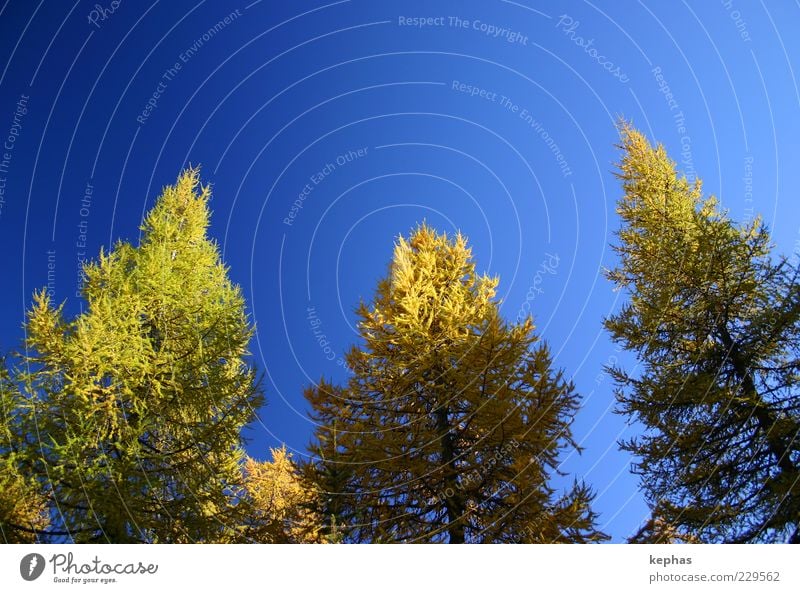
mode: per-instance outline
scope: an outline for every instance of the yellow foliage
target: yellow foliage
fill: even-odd
[[[388,276],[379,282],[373,302],[359,306],[361,346],[351,348],[346,360],[353,374],[345,388],[322,382],[306,391],[317,428],[312,446],[317,459],[308,473],[325,495],[319,506],[326,532],[349,542],[573,542],[602,540],[605,536],[596,530],[590,490],[578,484],[562,493],[548,485],[562,451],[575,446],[568,425],[580,399],[561,371],[554,368],[548,348],[534,333],[530,318],[518,324],[503,321],[496,296],[498,279],[478,274],[464,235],[446,236],[423,223],[408,236],[397,239]],[[535,534],[526,530],[533,524],[540,525]]]
[[[313,490],[302,479],[286,448],[283,446],[278,449],[271,449],[272,460],[262,462],[248,457],[244,463],[245,487],[252,510],[251,520],[255,523],[253,538],[264,543],[320,543],[319,522],[311,508],[315,498]]]
[[[37,492],[35,484],[31,481],[27,480],[6,466],[6,464],[0,463],[3,473],[0,477],[0,539],[7,543],[32,543],[36,541],[35,534],[24,530],[44,530],[48,524],[46,499],[41,493]]]

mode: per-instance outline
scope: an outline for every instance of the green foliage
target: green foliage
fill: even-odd
[[[476,274],[470,250],[461,234],[451,239],[424,225],[397,243],[388,276],[380,281],[372,304],[359,306],[359,329],[365,345],[351,349],[346,359],[353,375],[345,388],[323,382],[306,391],[317,427],[311,449],[318,461],[303,468],[321,493],[319,513],[327,536],[357,542],[593,542],[606,537],[596,530],[590,490],[580,483],[560,494],[548,483],[557,469],[559,454],[569,448],[578,449],[571,436],[570,423],[579,401],[572,384],[553,368],[549,350],[535,335],[531,320],[511,325],[500,317],[495,291],[498,280]]]
[[[738,227],[719,206],[715,197],[703,197],[700,180],[692,184],[678,173],[662,146],[652,147],[641,133],[623,123],[619,177],[625,192],[617,207],[622,223],[616,247],[620,264],[607,274],[617,287],[629,292],[629,303],[604,323],[615,340],[638,356],[640,372],[635,376],[619,368],[609,369],[619,386],[619,410],[644,425],[644,433],[622,445],[641,459],[635,467],[653,510],[653,521],[633,541],[676,540],[715,542],[800,541],[800,461],[798,372],[800,368],[800,294],[797,269],[785,258],[772,258],[769,233],[759,219]]]
[[[215,243],[207,238],[209,188],[200,186],[198,171],[192,168],[181,175],[174,186],[166,187],[142,226],[139,246],[121,242],[85,268],[85,310],[73,319],[65,319],[61,307],[54,306],[45,292],[36,293],[27,321],[27,349],[14,382],[24,388],[29,423],[35,423],[37,439],[31,444],[18,437],[14,455],[19,470],[50,489],[50,513],[54,520],[51,538],[62,533],[79,542],[224,542],[238,539],[244,506],[236,504],[243,487],[242,430],[263,400],[252,370],[246,365],[247,346],[253,332],[240,290],[230,282]]]

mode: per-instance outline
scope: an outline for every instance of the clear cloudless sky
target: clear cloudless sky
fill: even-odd
[[[218,240],[233,279],[242,286],[258,332],[251,349],[269,400],[250,431],[249,453],[262,459],[281,442],[302,456],[311,431],[302,389],[320,378],[346,379],[340,356],[357,340],[354,309],[386,271],[395,238],[425,219],[439,230],[467,234],[480,271],[499,276],[503,312],[510,320],[530,309],[539,330],[585,399],[573,428],[585,452],[564,457],[563,469],[593,485],[602,528],[620,542],[646,518],[647,508],[630,469],[632,460],[616,443],[636,433],[614,410],[613,387],[602,368],[609,363],[635,364],[607,339],[600,322],[624,301],[602,275],[614,262],[615,202],[621,191],[612,173],[617,159],[615,120],[623,116],[665,145],[689,176],[698,175],[737,220],[762,215],[772,230],[778,252],[792,253],[800,240],[798,141],[800,137],[800,4],[788,1],[588,2],[367,0],[315,1],[3,1],[0,11],[0,254],[3,262],[0,296],[0,350],[20,348],[24,315],[33,290],[47,285],[69,314],[80,312],[79,263],[120,238],[136,242],[143,213],[187,164],[202,165],[202,178],[213,186],[211,234]]]

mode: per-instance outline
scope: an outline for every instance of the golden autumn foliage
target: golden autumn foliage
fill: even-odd
[[[0,478],[0,539],[5,543],[32,543],[37,541],[37,533],[45,529],[49,523],[47,511],[47,500],[38,490],[38,486],[33,480],[29,480],[15,473],[6,464],[2,464]]]
[[[674,516],[674,509],[666,509],[664,510],[654,509],[649,519],[640,528],[634,535],[629,538],[629,543],[644,544],[687,544],[702,543],[702,540],[692,533],[686,531],[684,525],[671,523],[665,516]]]
[[[797,388],[800,366],[800,294],[797,268],[787,258],[772,256],[769,233],[759,219],[743,225],[734,224],[713,196],[703,197],[701,181],[690,182],[680,174],[662,146],[652,146],[642,133],[623,123],[619,172],[624,194],[617,205],[622,224],[615,247],[620,262],[607,276],[630,296],[627,304],[604,322],[614,340],[637,355],[640,364],[636,376],[618,367],[610,370],[618,385],[619,410],[642,424],[645,430],[622,446],[639,457],[635,469],[654,514],[649,530],[657,539],[661,528],[667,528],[667,537],[707,542],[800,542],[800,392]]]
[[[606,537],[596,530],[590,490],[580,482],[560,493],[549,484],[563,450],[577,449],[568,427],[580,400],[562,371],[553,368],[550,352],[535,334],[531,320],[512,325],[501,318],[496,293],[497,279],[477,274],[471,252],[463,236],[448,237],[423,224],[407,238],[398,238],[388,276],[380,280],[372,303],[359,306],[359,331],[364,345],[352,347],[346,358],[353,377],[341,388],[323,381],[306,391],[317,427],[310,450],[317,459],[303,468],[320,492],[320,511],[327,535],[355,542],[595,542]]]
[[[23,444],[29,441],[31,427],[26,423],[25,405],[16,386],[11,382],[4,361],[0,358],[0,542],[9,543],[31,543],[37,541],[37,533],[48,526],[47,499],[40,484],[34,480],[21,474],[19,459]]]
[[[248,457],[244,465],[244,488],[249,507],[247,521],[250,527],[246,533],[248,538],[261,543],[321,543],[325,542],[320,533],[321,524],[314,510],[316,496],[313,486],[304,481],[285,446],[278,449],[271,449],[272,460],[261,462]]]

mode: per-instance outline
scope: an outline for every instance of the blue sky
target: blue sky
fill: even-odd
[[[394,239],[424,219],[442,231],[462,230],[469,238],[480,270],[499,276],[504,315],[511,318],[528,311],[585,399],[573,429],[585,453],[564,458],[564,469],[595,486],[602,527],[620,542],[647,517],[628,458],[615,444],[636,431],[614,412],[613,388],[602,367],[613,360],[633,364],[602,332],[601,321],[623,301],[601,274],[615,262],[609,244],[618,225],[613,206],[621,192],[613,176],[617,117],[624,116],[666,146],[688,175],[698,175],[737,220],[762,215],[771,228],[778,252],[791,253],[800,240],[798,142],[800,135],[800,41],[792,24],[800,21],[800,4],[736,0],[677,2],[388,1],[130,2],[43,3],[9,0],[0,6],[0,135],[6,144],[0,158],[0,250],[4,264],[0,308],[0,349],[19,347],[22,321],[33,290],[47,285],[70,313],[80,311],[78,263],[119,238],[135,241],[143,212],[187,164],[198,164],[214,192],[212,234],[218,239],[233,279],[243,287],[258,331],[251,351],[264,375],[268,402],[251,432],[250,453],[264,458],[267,447],[283,443],[302,454],[311,430],[301,389],[322,376],[343,380],[342,353],[356,340],[353,307],[369,297],[390,259]]]

